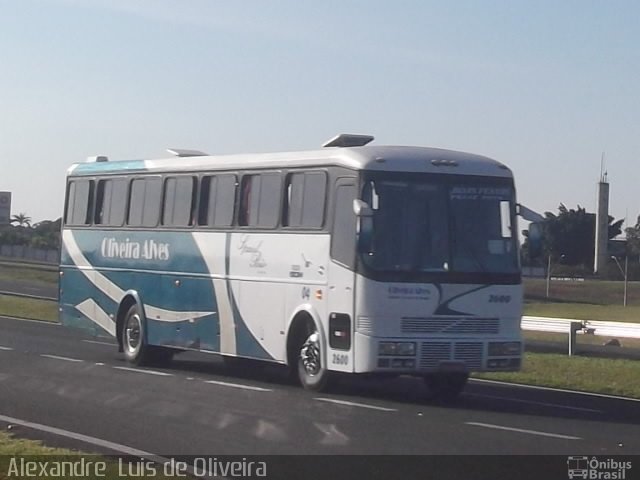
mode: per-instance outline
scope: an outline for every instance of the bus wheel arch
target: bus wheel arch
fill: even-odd
[[[116,318],[116,334],[119,352],[124,354],[126,361],[135,365],[163,365],[171,361],[174,355],[178,350],[171,348],[153,345],[149,345],[147,337],[147,321],[145,313],[144,306],[137,293],[138,292],[130,291],[125,293],[124,297],[120,303]],[[131,335],[137,336],[137,346],[133,348]],[[125,332],[126,328],[132,328],[133,332]],[[130,345],[127,345],[126,339],[128,339]],[[136,343],[135,338],[133,343]]]
[[[315,391],[321,391],[326,387],[330,373],[327,367],[327,353],[325,348],[324,333],[321,328],[320,324],[308,310],[302,309],[296,313],[290,324],[287,337],[287,361],[290,375],[298,380],[305,389]]]

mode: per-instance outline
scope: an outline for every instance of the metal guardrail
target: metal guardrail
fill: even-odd
[[[584,334],[591,334],[601,336],[605,336],[640,339],[640,323],[631,323],[602,321],[580,320],[544,317],[523,316],[521,326],[522,330],[562,333],[570,333],[572,323],[578,322],[583,326],[575,333]]]
[[[32,299],[47,301],[52,301],[57,302],[59,298],[53,297],[43,296],[27,294],[15,292],[4,291],[0,291],[0,295],[9,296]]]
[[[633,323],[600,321],[568,319],[548,317],[522,316],[521,327],[523,330],[555,333],[571,333],[572,328],[572,324],[574,324],[575,333],[582,334],[589,334],[601,336],[629,338],[640,339],[640,323]],[[54,297],[41,296],[7,291],[0,291],[0,295],[11,296],[48,301],[59,301]],[[580,323],[581,328],[576,329],[575,323]]]

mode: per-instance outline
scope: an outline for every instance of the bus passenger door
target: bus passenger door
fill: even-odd
[[[328,282],[329,287],[328,298],[328,317],[325,332],[327,339],[327,364],[329,369],[348,372],[353,371],[353,341],[355,268],[356,262],[356,217],[352,203],[357,196],[357,188],[355,178],[341,178],[336,181],[334,193],[332,234],[330,251],[332,259],[329,263]]]

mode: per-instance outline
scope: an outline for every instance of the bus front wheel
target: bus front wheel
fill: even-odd
[[[298,375],[300,382],[305,389],[315,391],[322,391],[326,386],[328,381],[329,373],[324,365],[323,367],[320,337],[317,331],[314,330],[310,332],[300,348],[298,362]]]

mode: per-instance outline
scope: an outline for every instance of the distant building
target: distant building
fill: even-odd
[[[8,225],[10,223],[11,213],[11,192],[0,192],[0,226]]]
[[[598,200],[596,216],[595,243],[594,273],[602,273],[609,259],[608,248],[609,209],[609,184],[607,180],[605,172],[601,177],[598,187]]]

